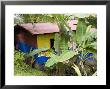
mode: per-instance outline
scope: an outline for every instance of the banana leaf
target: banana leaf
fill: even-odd
[[[34,56],[34,55],[39,53],[43,51],[47,51],[49,49],[47,48],[39,48],[41,49],[36,49],[32,51],[28,54],[26,55],[27,57]]]
[[[69,52],[64,52],[59,56],[52,54],[51,58],[46,62],[45,66],[48,67],[52,66],[57,63],[59,62],[63,62],[70,59],[71,58],[78,54],[78,52],[72,51],[67,51]]]

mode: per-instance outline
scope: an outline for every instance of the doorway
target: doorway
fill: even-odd
[[[54,39],[50,39],[50,48],[54,49]]]

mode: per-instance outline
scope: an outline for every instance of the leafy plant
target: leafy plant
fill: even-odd
[[[80,54],[83,56],[79,56],[81,57],[79,58],[83,60],[80,60],[80,64],[82,69],[84,73],[84,75],[87,75],[86,71],[84,67],[84,60],[88,59],[89,58],[88,55],[90,56],[90,54],[93,56],[92,53],[89,53],[91,50],[92,49],[97,50],[96,45],[96,38],[97,40],[96,33],[94,32],[90,32],[91,26],[88,26],[87,28],[86,24],[83,19],[79,19],[79,20],[76,32],[75,35],[73,32],[73,39],[74,37],[73,41],[75,41],[77,45],[77,48],[73,51],[63,52],[60,56],[54,55],[52,54],[50,59],[47,61],[45,66],[49,67],[55,65],[53,64],[57,64],[57,63],[66,61],[70,59],[76,55]],[[73,63],[72,67],[75,69],[76,73],[80,76],[82,75],[79,68]],[[97,52],[94,52],[94,56],[96,53]]]
[[[78,52],[74,51],[75,52],[71,51],[66,51],[68,52],[64,52],[59,56],[52,54],[50,59],[46,62],[45,66],[48,67],[49,67],[59,62],[63,62],[67,60],[68,60],[73,57],[73,56],[78,54]]]
[[[38,49],[35,49],[29,53],[25,55],[28,57],[33,56],[36,54],[41,53],[39,52],[50,50],[47,48],[42,48]]]
[[[14,75],[17,76],[46,76],[47,74],[40,70],[38,69],[40,68],[35,67],[37,68],[33,68],[30,66],[25,64],[24,62],[25,58],[24,57],[25,53],[23,53],[20,51],[14,50]]]
[[[14,54],[14,65],[19,68],[20,67],[23,65],[24,55],[26,55],[22,52],[14,50],[15,51]]]
[[[93,25],[91,26],[97,28],[97,19],[96,15],[89,15],[89,16],[85,18],[87,25]]]
[[[78,23],[76,33],[73,33],[73,39],[76,43],[79,49],[83,51],[84,50],[88,50],[86,51],[93,52],[95,54],[96,54],[97,46],[96,42],[97,40],[97,34],[98,33],[94,32],[89,31],[91,30],[91,26],[90,24],[87,28],[85,21],[84,23],[84,20],[81,19],[81,21],[79,18]]]
[[[54,44],[55,50],[57,54],[58,55],[56,55],[52,53],[49,60],[46,62],[45,66],[50,68],[55,65],[57,65],[56,67],[56,71],[60,69],[61,70],[61,64],[66,64],[65,62],[68,61],[71,61],[69,60],[75,56],[78,56],[79,54],[84,55],[79,57],[84,60],[85,60],[89,57],[85,57],[89,54],[87,53],[93,53],[93,54],[92,58],[93,56],[96,60],[97,46],[97,34],[96,32],[92,32],[90,31],[91,27],[93,27],[94,22],[94,18],[90,18],[86,20],[87,22],[86,24],[85,19],[80,18],[78,19],[78,23],[76,32],[72,32],[70,27],[67,24],[68,19],[69,21],[69,17],[63,14],[20,14],[18,17],[22,18],[18,20],[16,21],[18,22],[22,19],[23,21],[23,23],[32,23],[45,22],[49,22],[56,23],[59,27],[60,28],[60,32],[55,34],[55,40]],[[80,60],[79,65],[72,62],[72,66],[71,64],[69,67],[74,69],[76,72],[78,76],[88,75],[85,68],[84,61]],[[49,49],[37,49],[35,50],[34,50],[28,54],[25,54],[27,58],[34,56],[34,55],[39,53],[43,51],[47,51]],[[67,43],[70,41],[71,38],[71,41],[76,43],[77,45],[76,49],[71,51],[69,50],[68,49]],[[20,63],[18,64],[15,62],[16,65],[21,66],[19,65],[24,66],[18,59],[15,59],[16,60]],[[20,69],[24,71],[26,70],[26,71],[28,70],[24,68],[29,68],[29,66],[25,67],[21,67],[25,69]],[[67,62],[68,66],[70,64]],[[81,63],[81,68],[79,66]],[[68,32],[68,28],[69,30],[69,35]],[[31,71],[30,71],[31,73],[33,72]],[[82,72],[83,70],[84,74]],[[62,75],[60,73],[58,74]],[[17,68],[19,68],[18,66]],[[82,68],[82,70],[80,69]],[[87,24],[88,23],[90,24]]]

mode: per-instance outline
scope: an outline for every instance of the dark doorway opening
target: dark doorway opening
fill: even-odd
[[[54,39],[50,39],[50,48],[54,49]]]

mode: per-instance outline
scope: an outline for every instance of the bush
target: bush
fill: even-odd
[[[14,53],[14,75],[17,76],[42,76],[46,75],[44,76],[48,75],[42,71],[40,71],[38,67],[33,68],[29,65],[28,65],[24,62],[25,60],[24,55],[26,54],[19,51],[15,50]]]

